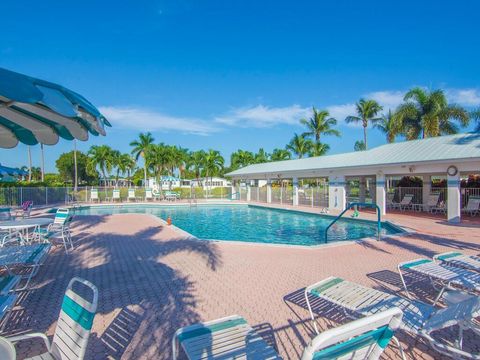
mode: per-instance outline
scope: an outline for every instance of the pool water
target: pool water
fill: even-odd
[[[139,213],[152,214],[166,221],[169,216],[172,220],[172,224],[200,239],[237,241],[310,246],[325,243],[325,228],[335,219],[331,216],[304,213],[294,211],[275,209],[244,205],[201,205],[192,207],[188,206],[122,205],[120,206],[105,206],[83,207],[75,210],[75,214],[82,215],[101,215],[125,213]],[[358,220],[343,218],[334,224],[328,231],[328,242],[347,240],[354,240],[377,236],[377,223],[372,221]],[[402,230],[388,223],[382,223],[382,234],[387,235],[398,233]]]

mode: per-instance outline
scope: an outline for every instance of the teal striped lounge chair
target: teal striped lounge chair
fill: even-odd
[[[468,329],[472,330],[475,334],[480,335],[480,328],[473,321],[480,311],[480,297],[471,297],[442,309],[419,301],[407,299],[364,286],[336,277],[329,277],[317,283],[307,287],[305,291],[305,297],[314,327],[316,332],[319,333],[312,307],[312,302],[318,299],[334,304],[357,316],[368,316],[395,307],[399,308],[403,313],[400,329],[413,335],[425,338],[436,351],[451,356],[459,356],[470,359],[480,359],[480,354],[471,354],[463,349],[463,332]],[[435,333],[441,329],[454,328],[458,325],[458,337],[454,343],[440,338],[444,332]],[[400,349],[401,354],[404,359],[403,353],[397,339],[393,337],[394,341]]]
[[[478,272],[480,272],[480,256],[468,255],[458,252],[446,252],[444,253],[438,254],[433,257],[434,260],[448,265]]]
[[[12,309],[17,301],[17,296],[14,292],[20,281],[22,277],[13,275],[6,275],[0,277],[0,332],[4,328],[7,322]]]
[[[50,241],[54,238],[61,238],[64,247],[66,252],[68,252],[69,248],[73,250],[74,246],[73,245],[72,237],[70,229],[70,225],[73,219],[73,215],[70,215],[69,209],[63,208],[58,208],[53,223],[46,228],[39,228],[34,231],[34,234],[38,240],[46,242],[46,241]]]
[[[51,247],[50,243],[42,243],[42,244],[8,246],[0,247],[0,267],[6,270],[9,275],[18,275],[22,280],[27,279],[25,286],[16,290],[26,290],[30,281],[37,273],[47,256]]]
[[[98,189],[92,188],[90,192],[90,201],[93,202],[100,202],[99,193],[98,194]]]
[[[281,359],[273,347],[266,343],[247,322],[244,318],[238,315],[234,315],[205,323],[201,323],[179,329],[175,334],[172,344],[173,360],[177,360],[179,353],[179,345],[181,345],[189,360],[195,360],[245,359],[254,360]],[[401,325],[402,312],[397,308],[393,308],[323,332],[312,340],[304,350],[302,360],[353,359],[365,359],[374,360],[379,358],[388,344],[395,331]]]
[[[119,189],[113,189],[112,196],[112,202],[118,201],[121,202],[120,191]]]
[[[410,273],[421,279],[426,278],[430,280],[435,289],[439,290],[434,302],[434,304],[438,301],[443,294],[445,290],[461,290],[469,293],[476,294],[480,294],[480,274],[475,272],[445,264],[440,264],[431,259],[419,258],[410,261],[399,263],[398,268],[399,274],[407,296],[411,298],[410,292],[408,290],[405,278],[405,273]]]
[[[130,200],[137,201],[137,198],[135,194],[135,189],[128,189],[128,192],[127,201],[132,201]]]
[[[6,207],[0,207],[0,221],[5,221],[12,220],[11,209],[12,208]]]
[[[153,189],[147,188],[145,190],[145,201],[152,201],[154,200],[152,190]]]
[[[15,344],[23,340],[28,340],[38,338],[43,339],[48,352],[30,359],[44,360],[42,359],[63,360],[84,359],[89,337],[97,308],[98,298],[98,291],[95,285],[88,281],[75,276],[70,282],[67,288],[63,301],[53,339],[51,343],[46,335],[42,333],[38,333],[24,334],[7,338],[11,342]],[[90,302],[81,296],[73,290],[73,283],[80,283],[89,288],[93,294],[93,300]]]

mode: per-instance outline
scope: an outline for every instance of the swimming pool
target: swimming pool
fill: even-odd
[[[309,246],[325,244],[325,230],[334,217],[287,210],[275,209],[246,205],[214,205],[182,206],[144,205],[98,206],[76,208],[75,214],[82,215],[103,215],[125,213],[138,213],[151,214],[165,220],[169,217],[172,219],[172,224],[200,239],[213,240],[222,240]],[[376,222],[343,218],[332,226],[329,231],[328,242],[347,240],[355,240],[370,237],[376,237],[377,233]],[[383,222],[382,227],[382,235],[389,235],[401,232],[402,230],[388,223]]]

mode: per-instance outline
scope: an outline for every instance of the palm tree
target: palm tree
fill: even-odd
[[[92,145],[87,153],[89,157],[87,165],[89,172],[93,174],[98,166],[99,167],[106,185],[107,179],[107,172],[110,172],[114,165],[113,158],[113,150],[109,146],[105,145],[98,146],[94,145],[93,147]]]
[[[354,145],[354,151],[365,151],[366,149],[365,143],[361,140],[357,141],[356,141]]]
[[[295,155],[296,153],[297,158],[301,158],[309,152],[312,144],[310,140],[307,139],[303,136],[295,133],[289,144],[286,147],[286,149],[292,151]]]
[[[401,132],[401,124],[398,118],[398,115],[389,110],[387,114],[383,114],[381,118],[374,124],[374,128],[378,129],[386,135],[386,139],[388,143],[392,143],[395,141],[395,137]]]
[[[269,159],[270,155],[262,148],[260,148],[258,152],[255,154],[254,158],[254,162],[257,163],[265,163],[269,161]]]
[[[189,160],[190,167],[192,167],[194,173],[197,180],[197,182],[199,182],[201,175],[205,163],[205,159],[206,153],[202,150],[198,150],[200,151],[195,151],[190,153]]]
[[[116,150],[112,150],[111,155],[112,167],[115,167],[116,169],[115,180],[115,186],[118,186],[118,182],[120,173],[120,167],[121,155],[120,151]]]
[[[224,165],[224,159],[221,155],[219,151],[210,149],[206,153],[204,157],[204,165],[206,180],[209,176],[211,177],[210,182],[211,184],[213,180],[213,175],[217,174],[219,171],[223,169]]]
[[[145,155],[149,147],[154,143],[154,139],[150,132],[146,133],[140,133],[138,140],[133,140],[130,144],[133,148],[131,153],[134,155],[136,162],[141,156],[144,160],[144,186],[147,187],[147,169],[148,165],[147,160]]]
[[[271,156],[271,161],[277,161],[290,160],[291,158],[291,153],[286,149],[281,149],[275,148],[272,153]]]
[[[338,130],[331,128],[337,124],[337,120],[331,116],[327,110],[318,110],[313,106],[313,116],[309,119],[301,119],[299,122],[307,127],[308,131],[304,132],[303,135],[304,137],[312,136],[316,143],[320,143],[321,137],[323,135],[333,135],[339,137],[340,133]]]
[[[479,132],[480,130],[480,108],[473,110],[469,116],[477,122],[476,128],[475,126],[475,131]]]
[[[145,160],[149,165],[152,169],[158,185],[161,180],[161,175],[166,172],[169,172],[172,161],[171,151],[170,147],[162,143],[158,144],[150,144],[147,148],[145,155]]]
[[[375,123],[380,120],[376,116],[383,108],[374,100],[359,99],[361,100],[356,103],[356,110],[357,116],[349,116],[344,120],[348,123],[361,123],[363,128],[363,141],[366,150],[368,148],[367,137],[367,129],[369,122]]]
[[[325,155],[328,151],[330,148],[328,144],[321,143],[319,142],[314,142],[316,143],[312,143],[309,152],[309,156],[315,157]]]
[[[429,91],[418,87],[410,90],[404,97],[405,103],[398,107],[397,112],[403,128],[407,140],[445,135],[458,133],[459,129],[457,125],[454,121],[458,122],[462,127],[467,126],[470,118],[468,112],[460,106],[448,104],[445,94],[442,90],[437,90]]]
[[[247,166],[251,164],[255,163],[255,156],[252,152],[239,149],[239,150],[231,154],[231,166],[233,170]]]
[[[123,174],[127,174],[127,179],[130,183],[130,177],[131,173],[135,168],[135,164],[136,166],[135,160],[128,154],[121,154],[118,158],[116,163],[117,169],[117,182],[118,180],[118,171],[119,171]]]

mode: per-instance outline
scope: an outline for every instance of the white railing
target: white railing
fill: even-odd
[[[299,189],[299,205],[305,206],[316,207],[328,207],[328,187],[314,187],[310,188]]]
[[[466,207],[471,196],[480,197],[480,188],[462,188],[461,191],[461,200],[462,198],[461,204],[462,208]]]

